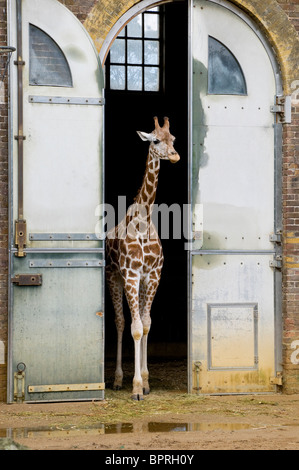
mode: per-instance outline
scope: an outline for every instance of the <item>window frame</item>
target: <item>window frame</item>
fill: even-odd
[[[28,78],[29,86],[47,87],[64,88],[73,88],[73,79],[70,66],[64,52],[55,40],[44,30],[32,23],[29,23],[29,76]],[[34,58],[33,53],[34,49],[33,44],[34,35],[41,34],[40,39],[45,39],[52,48],[46,51],[46,59],[48,58],[49,62],[46,61],[44,65],[44,74],[42,77],[43,81],[33,80],[35,69],[35,62],[38,62],[40,58],[43,59],[43,56]],[[65,73],[68,75],[66,81],[60,83],[56,78],[60,76],[47,68],[49,67],[53,67],[52,62],[55,57],[51,56],[51,52],[58,52],[58,58],[56,55],[56,59],[60,60]],[[52,79],[52,73],[55,78],[54,82]]]
[[[117,36],[116,39],[124,40],[125,46],[125,57],[124,62],[111,62],[110,50],[106,60],[106,89],[112,92],[125,93],[136,93],[157,94],[162,92],[164,87],[164,67],[163,63],[164,51],[164,10],[160,7],[154,7],[158,9],[154,12],[153,9],[147,10],[136,16],[141,16],[142,20],[141,25],[141,36],[139,37],[130,36],[128,33],[128,24],[121,30],[122,36]],[[111,88],[111,73],[110,66],[123,66],[125,70],[125,81],[123,89],[119,89]],[[159,43],[159,55],[158,53],[159,63],[145,63],[145,57],[144,53],[146,41],[153,41]],[[159,18],[159,22],[158,37],[145,37],[145,15],[157,15]],[[141,89],[132,89],[128,88],[128,67],[140,67],[142,72],[142,82]],[[159,72],[158,86],[158,90],[145,90],[145,69],[153,67],[157,68]],[[128,42],[131,41],[141,41],[142,47],[142,58],[141,63],[129,62],[128,59]]]
[[[239,61],[233,52],[229,48],[228,46],[213,36],[208,35],[208,95],[225,96],[248,96],[247,83],[244,71]],[[244,88],[243,92],[238,91],[234,91],[230,89],[228,91],[225,87],[221,90],[216,91],[213,87],[212,76],[215,70],[211,68],[211,64],[212,60],[210,47],[213,41],[218,45],[222,47],[228,56],[233,60],[235,65],[236,65],[236,69],[241,80],[241,84]]]

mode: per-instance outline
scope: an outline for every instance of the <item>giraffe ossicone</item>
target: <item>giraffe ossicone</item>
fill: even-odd
[[[154,116],[155,128],[151,133],[136,131],[141,139],[149,142],[149,150],[142,185],[133,203],[120,223],[107,233],[106,244],[107,259],[106,272],[106,277],[115,312],[115,322],[117,330],[117,355],[114,388],[118,389],[122,387],[123,374],[122,365],[122,341],[125,322],[123,311],[123,294],[125,294],[131,314],[131,332],[134,342],[134,372],[132,398],[136,400],[141,400],[145,394],[149,394],[149,374],[147,364],[147,341],[151,323],[151,307],[160,281],[162,268],[164,260],[162,246],[155,226],[152,221],[152,213],[156,195],[160,165],[160,160],[168,160],[173,163],[179,161],[180,157],[174,148],[175,137],[170,134],[169,119],[165,116],[163,127],[159,125],[158,118]]]

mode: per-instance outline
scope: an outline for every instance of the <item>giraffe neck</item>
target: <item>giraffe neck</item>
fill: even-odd
[[[136,203],[141,205],[145,207],[151,215],[153,205],[155,201],[158,182],[158,178],[160,167],[160,160],[158,156],[156,156],[154,148],[150,147],[149,152],[147,159],[146,168],[144,176],[142,185],[135,200]]]
[[[154,149],[150,148],[147,160],[145,172],[142,185],[136,197],[133,205],[128,210],[126,217],[127,234],[133,239],[137,237],[146,238],[155,236],[155,229],[153,229],[151,217],[155,200],[158,181],[158,176],[160,168],[160,159],[155,154]]]

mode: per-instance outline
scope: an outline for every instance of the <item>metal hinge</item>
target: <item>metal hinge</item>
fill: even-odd
[[[270,261],[269,263],[270,267],[277,269],[281,269],[282,267],[282,257],[283,256],[279,255],[275,257],[274,260]]]
[[[26,136],[22,135],[16,135],[15,134],[14,139],[18,141],[20,140],[24,140],[22,141],[26,140]]]
[[[272,106],[270,108],[271,112],[276,114],[276,122],[279,123],[291,123],[291,96],[276,96],[276,103]]]
[[[280,230],[279,229],[276,233],[270,234],[269,238],[271,242],[276,243],[282,243],[282,231]]]
[[[277,385],[282,386],[283,384],[283,376],[282,372],[278,372],[277,371],[276,376],[272,377],[270,377],[270,384],[275,385]]]
[[[102,106],[106,103],[104,98],[83,97],[79,97],[49,96],[39,96],[41,95],[36,96],[30,95],[28,98],[30,103],[50,104],[54,104],[77,105],[85,105]]]
[[[15,60],[14,63],[14,65],[23,66],[25,65],[25,61],[21,60]]]
[[[40,274],[16,274],[11,280],[11,282],[19,286],[41,286],[42,284],[42,275]]]
[[[79,260],[75,259],[59,260],[52,260],[37,259],[29,262],[29,267],[32,268],[100,268],[105,266],[105,260],[91,259]]]

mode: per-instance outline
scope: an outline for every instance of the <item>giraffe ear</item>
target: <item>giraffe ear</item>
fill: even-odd
[[[149,134],[144,132],[138,131],[137,132],[137,133],[142,140],[145,141],[152,141],[153,139],[153,137],[151,133]]]

